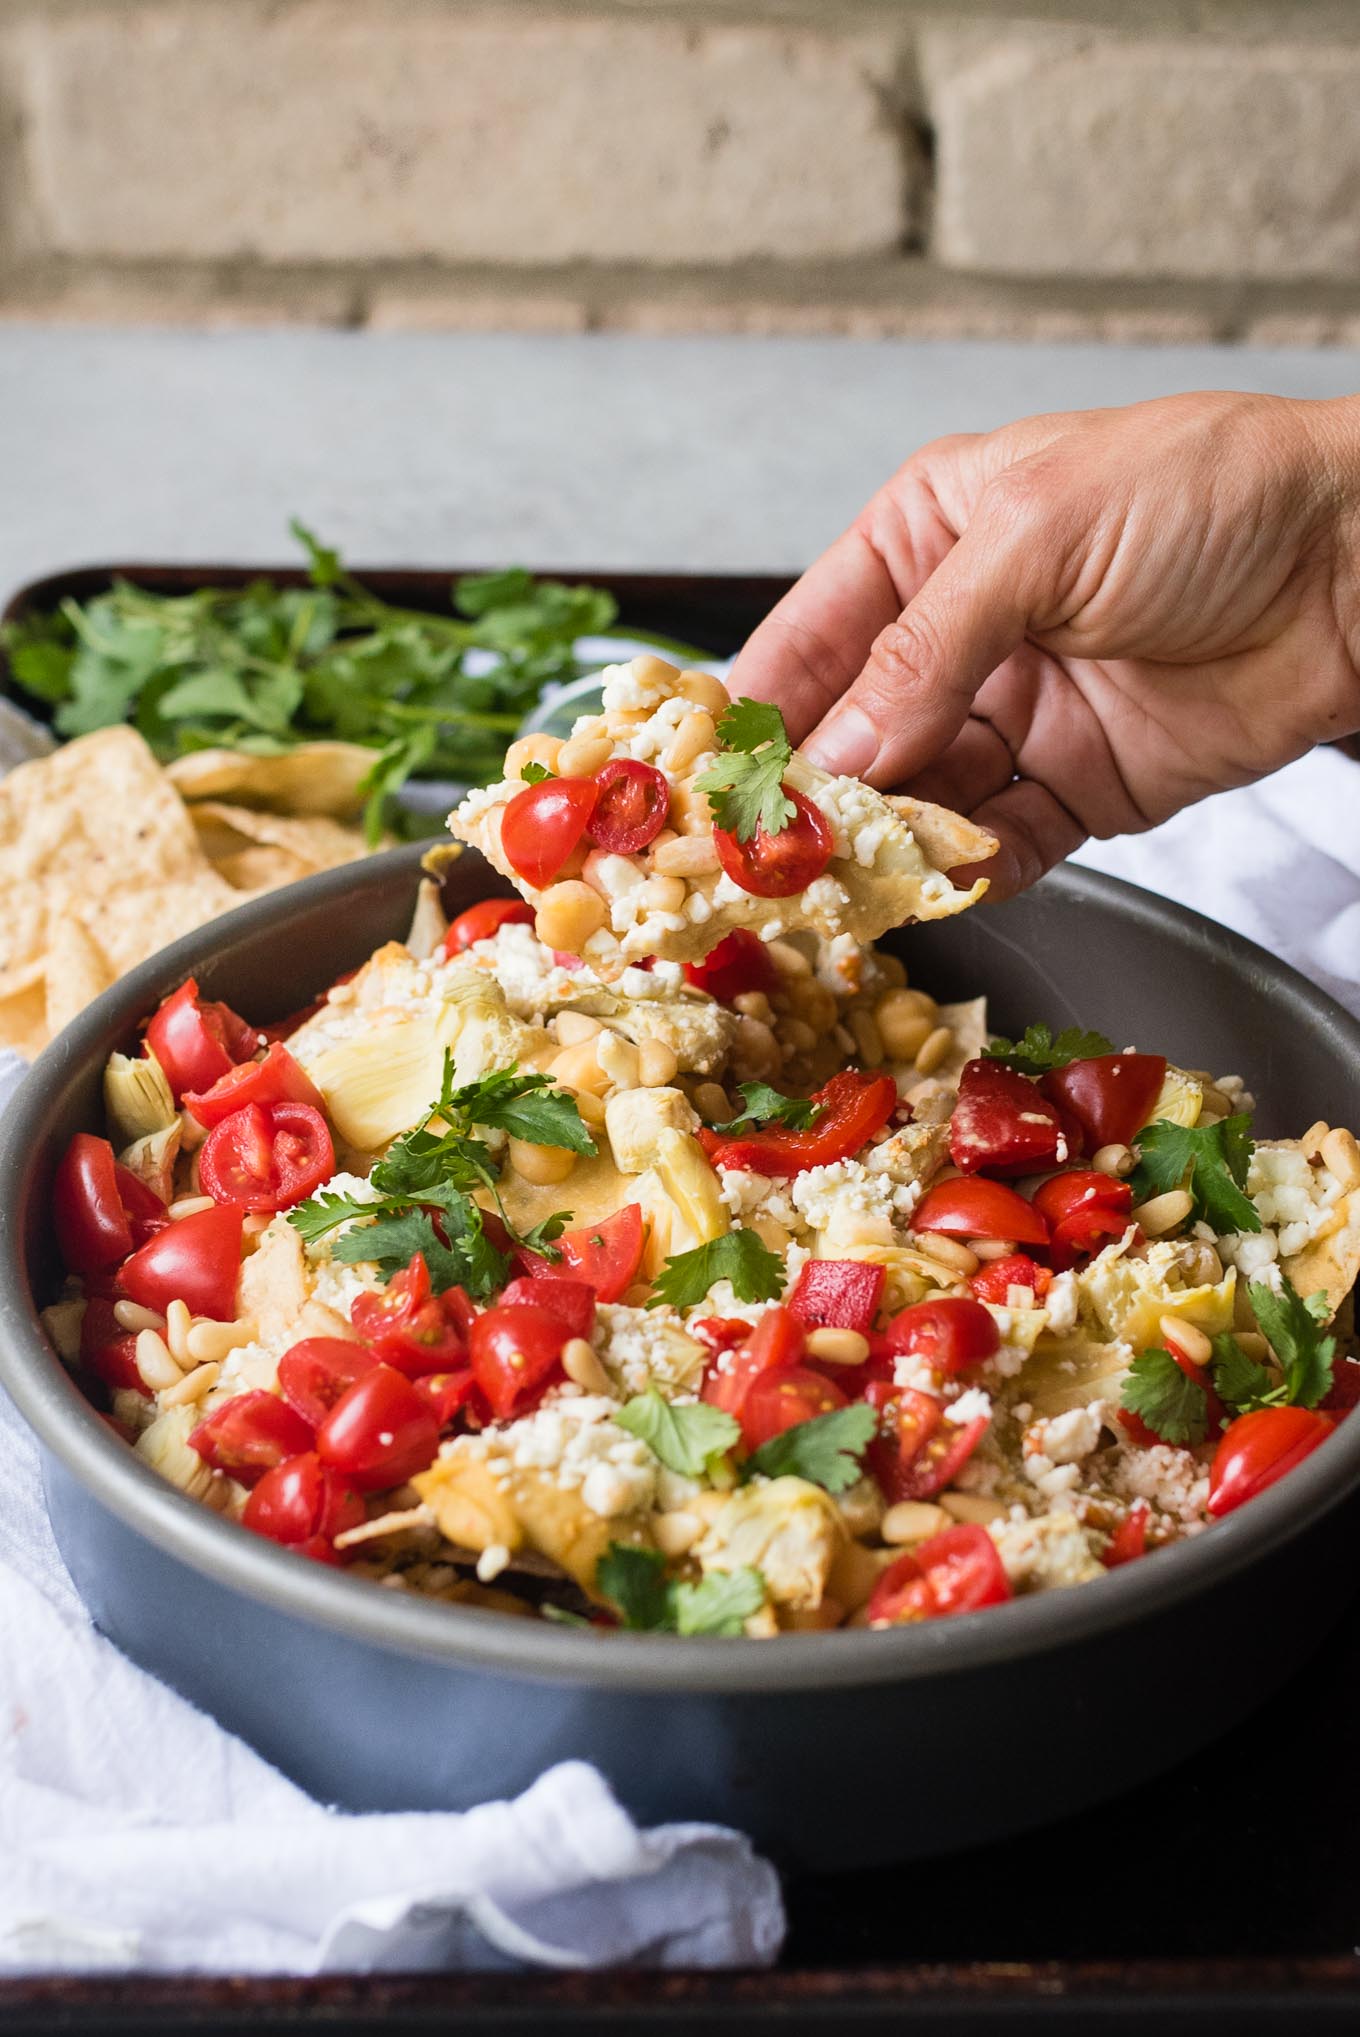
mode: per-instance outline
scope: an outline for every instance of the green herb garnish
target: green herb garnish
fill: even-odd
[[[1028,1026],[1018,1042],[998,1036],[982,1049],[984,1057],[995,1059],[1019,1073],[1038,1076],[1064,1066],[1075,1060],[1102,1057],[1116,1052],[1113,1043],[1100,1033],[1073,1026],[1063,1029],[1055,1037],[1047,1025],[1041,1022]]]
[[[771,835],[779,833],[794,817],[796,809],[783,789],[783,775],[791,760],[792,750],[780,711],[772,705],[741,698],[723,713],[716,727],[721,753],[710,768],[694,781],[696,789],[707,794],[717,825],[735,834],[739,842],[749,841],[759,828]]]
[[[749,1459],[745,1471],[773,1478],[789,1475],[802,1478],[834,1494],[847,1490],[861,1477],[861,1459],[875,1432],[878,1418],[874,1409],[860,1402],[796,1424],[764,1443]]]
[[[753,1302],[776,1299],[782,1291],[786,1272],[781,1258],[767,1248],[753,1230],[737,1229],[687,1252],[668,1257],[654,1284],[654,1290],[646,1305],[650,1308],[667,1303],[681,1310],[701,1302],[719,1280],[727,1279],[740,1301]]]
[[[1186,1185],[1192,1197],[1194,1217],[1206,1222],[1218,1233],[1260,1232],[1263,1220],[1245,1190],[1253,1143],[1250,1135],[1251,1117],[1240,1113],[1212,1125],[1188,1128],[1161,1119],[1147,1126],[1137,1134],[1138,1164],[1130,1178],[1135,1204]]]
[[[759,1571],[748,1567],[711,1573],[698,1583],[676,1582],[665,1576],[665,1561],[660,1552],[615,1542],[600,1560],[596,1572],[596,1588],[617,1607],[626,1628],[638,1631],[667,1632],[690,1636],[709,1635],[731,1636],[740,1634],[746,1620],[765,1603],[765,1583]]]

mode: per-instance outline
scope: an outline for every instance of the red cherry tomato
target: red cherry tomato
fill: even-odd
[[[701,1399],[740,1419],[749,1391],[757,1379],[771,1371],[787,1371],[800,1366],[805,1354],[804,1326],[789,1308],[773,1307],[760,1317],[748,1336],[734,1344],[718,1348],[707,1366],[701,1390]]]
[[[1000,1259],[987,1262],[969,1280],[970,1290],[976,1299],[997,1307],[1007,1307],[1010,1290],[1013,1286],[1027,1288],[1039,1301],[1052,1285],[1052,1273],[1025,1254],[1017,1252]]]
[[[360,1376],[339,1398],[316,1433],[316,1451],[321,1460],[362,1491],[380,1490],[401,1484],[430,1465],[438,1448],[439,1428],[433,1412],[406,1377],[382,1362]]]
[[[897,1559],[882,1574],[868,1603],[868,1623],[873,1628],[965,1613],[1008,1601],[1013,1594],[994,1541],[980,1525],[963,1524],[950,1528]]]
[[[564,1233],[556,1242],[560,1257],[557,1261],[542,1261],[531,1269],[533,1277],[567,1276],[590,1286],[601,1303],[617,1302],[634,1282],[641,1261],[645,1238],[641,1206],[629,1203],[599,1224]]]
[[[595,1321],[595,1292],[586,1282],[548,1273],[531,1278],[519,1277],[509,1283],[499,1298],[501,1306],[529,1305],[545,1310],[558,1320],[567,1338],[591,1338]]]
[[[777,834],[768,834],[760,824],[749,841],[740,842],[735,832],[713,825],[713,839],[722,868],[731,880],[753,896],[777,898],[801,893],[824,872],[833,855],[834,839],[822,813],[805,797],[786,785],[783,790],[795,807],[794,817]]]
[[[1034,1207],[1014,1190],[1002,1184],[981,1178],[955,1178],[938,1184],[926,1193],[910,1218],[911,1229],[960,1238],[979,1237],[1003,1239],[1043,1249],[1049,1240],[1046,1226]]]
[[[299,1101],[248,1105],[218,1123],[205,1140],[199,1155],[199,1176],[202,1187],[215,1201],[255,1212],[270,1213],[290,1208],[310,1195],[335,1169],[334,1147],[323,1115],[311,1105]]]
[[[647,846],[662,830],[666,822],[671,791],[664,775],[655,767],[634,759],[616,758],[607,762],[595,776],[598,798],[586,830],[589,839],[601,849],[612,853],[633,854]]]
[[[718,943],[702,961],[683,965],[687,982],[729,1005],[739,994],[756,991],[769,992],[778,988],[778,973],[764,943],[751,930],[737,928]]]
[[[517,899],[491,898],[479,901],[456,916],[449,926],[443,941],[443,953],[446,958],[452,958],[478,942],[492,938],[501,927],[508,924],[533,924],[534,910],[527,902]]]
[[[1043,1097],[1034,1082],[993,1060],[978,1058],[966,1064],[961,1074],[958,1098],[950,1123],[950,1152],[954,1163],[966,1175],[982,1170],[1005,1174],[1036,1173],[1067,1159],[1067,1143],[1056,1106]]]
[[[947,1418],[943,1404],[932,1395],[913,1389],[897,1389],[885,1382],[873,1382],[866,1390],[865,1398],[882,1412],[881,1432],[869,1446],[868,1464],[889,1501],[930,1499],[949,1484],[966,1463],[988,1425],[985,1415],[960,1425]]]
[[[465,1409],[479,1411],[485,1418],[474,1421],[473,1426],[484,1426],[490,1414],[471,1369],[467,1368],[459,1371],[427,1374],[412,1381],[415,1390],[433,1414],[442,1434]]]
[[[1262,1493],[1302,1461],[1334,1431],[1329,1416],[1293,1405],[1260,1409],[1237,1417],[1225,1430],[1210,1466],[1209,1513],[1220,1517]]]
[[[128,1168],[118,1164],[115,1168],[116,1186],[131,1228],[133,1249],[138,1248],[171,1222],[165,1205],[152,1189]]]
[[[824,1376],[804,1366],[768,1371],[754,1380],[746,1394],[740,1417],[744,1444],[753,1451],[785,1430],[848,1405],[847,1395]]]
[[[753,1325],[744,1319],[703,1318],[688,1324],[689,1334],[705,1345],[714,1354],[734,1349],[749,1339]]]
[[[312,1446],[312,1426],[291,1406],[268,1391],[254,1389],[231,1398],[194,1429],[188,1438],[189,1444],[212,1469],[223,1472],[245,1486],[254,1485],[266,1471]]]
[[[511,797],[501,821],[501,844],[504,855],[516,873],[534,889],[542,889],[553,881],[584,837],[600,793],[595,780],[580,778],[557,778],[533,783]]]
[[[1044,1095],[1067,1111],[1081,1131],[1085,1152],[1094,1153],[1107,1144],[1130,1144],[1136,1133],[1149,1122],[1166,1074],[1166,1058],[1158,1055],[1123,1053],[1074,1061],[1045,1075],[1039,1085]]]
[[[243,1215],[241,1209],[226,1204],[172,1221],[123,1263],[116,1280],[119,1293],[163,1314],[171,1300],[182,1298],[192,1313],[219,1321],[233,1321],[240,1265]]]
[[[540,1398],[556,1372],[567,1336],[560,1318],[549,1310],[527,1304],[494,1307],[479,1316],[473,1325],[469,1341],[472,1372],[496,1419],[504,1421],[528,1411]]]
[[[350,1385],[378,1362],[377,1357],[362,1344],[338,1338],[310,1337],[292,1346],[279,1361],[277,1378],[284,1401],[315,1431]]]
[[[147,1026],[146,1045],[165,1073],[177,1103],[187,1091],[205,1092],[236,1063],[250,1059],[259,1044],[259,1033],[222,1002],[199,1000],[196,979],[190,978],[163,1002]]]
[[[70,1271],[87,1276],[108,1270],[134,1249],[131,1224],[119,1190],[118,1171],[111,1143],[86,1132],[74,1135],[57,1167],[53,1187],[53,1217],[61,1257]]]
[[[1050,1177],[1034,1191],[1033,1205],[1049,1226],[1051,1255],[1054,1266],[1060,1270],[1073,1266],[1082,1258],[1100,1251],[1111,1238],[1122,1236],[1131,1221],[1132,1193],[1128,1183],[1092,1170],[1075,1170]]]
[[[324,1111],[324,1099],[288,1049],[278,1042],[271,1042],[263,1059],[240,1062],[204,1092],[186,1092],[182,1103],[205,1128],[214,1128],[246,1105],[271,1105],[283,1102],[303,1102],[319,1112]]]
[[[1360,1362],[1339,1354],[1334,1363],[1331,1387],[1320,1404],[1321,1411],[1328,1413],[1336,1420],[1343,1419],[1360,1401]]]
[[[136,1334],[123,1331],[114,1314],[113,1302],[93,1294],[87,1302],[81,1325],[80,1358],[113,1390],[133,1389],[144,1398],[151,1398],[150,1389],[144,1384],[136,1364]]]
[[[424,1256],[417,1253],[408,1267],[398,1272],[383,1290],[359,1294],[350,1310],[353,1327],[383,1361],[409,1377],[447,1372],[467,1363],[467,1336],[472,1313],[463,1290],[454,1288],[434,1299]]]
[[[909,1306],[898,1313],[889,1324],[886,1334],[892,1352],[919,1356],[936,1371],[951,1376],[992,1356],[1000,1346],[1000,1336],[994,1319],[979,1301],[964,1297],[943,1297]]]
[[[886,1277],[884,1268],[868,1261],[807,1260],[787,1300],[787,1305],[807,1327],[825,1326],[848,1328],[867,1335],[872,1328]]]
[[[890,1075],[872,1076],[856,1070],[843,1070],[832,1077],[811,1099],[822,1106],[822,1114],[805,1131],[779,1127],[731,1136],[703,1127],[698,1135],[706,1153],[716,1165],[783,1177],[854,1156],[891,1118],[899,1103],[895,1081]]]
[[[432,1289],[426,1261],[422,1253],[416,1253],[408,1265],[396,1273],[383,1289],[364,1292],[356,1297],[351,1309],[351,1321],[357,1333],[368,1342],[376,1344],[390,1331],[402,1329],[409,1323],[418,1309],[431,1298]]]
[[[266,1471],[252,1491],[243,1511],[244,1525],[266,1538],[326,1559],[335,1536],[361,1524],[365,1516],[363,1502],[357,1494],[309,1448]]]
[[[1141,1558],[1146,1552],[1146,1545],[1149,1510],[1146,1501],[1136,1501],[1112,1534],[1109,1545],[1101,1559],[1108,1570]]]

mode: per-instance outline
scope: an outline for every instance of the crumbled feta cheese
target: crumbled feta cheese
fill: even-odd
[[[648,1507],[654,1498],[656,1462],[646,1445],[616,1423],[617,1403],[606,1397],[561,1390],[548,1396],[533,1413],[507,1425],[453,1438],[443,1449],[441,1456],[472,1455],[486,1460],[493,1466],[540,1472],[563,1490],[579,1490],[584,1505],[606,1519]]]
[[[655,707],[669,696],[669,675],[653,667],[643,676],[636,671],[634,662],[605,666],[600,674],[603,705],[606,711],[634,712]]]
[[[1075,1329],[1078,1315],[1078,1290],[1075,1274],[1069,1270],[1055,1276],[1044,1298],[1044,1306],[1048,1320],[1047,1328],[1055,1334],[1064,1335]]]
[[[834,916],[838,910],[849,904],[849,895],[843,885],[833,878],[823,875],[808,886],[802,895],[802,906],[809,915],[821,915]]]
[[[461,821],[470,821],[486,811],[507,802],[524,788],[522,781],[506,779],[485,787],[472,790],[465,796],[458,809],[458,816]]]
[[[1051,1418],[1038,1425],[1041,1431],[1038,1447],[1053,1464],[1072,1466],[1078,1464],[1095,1450],[1100,1440],[1103,1426],[1104,1403],[1094,1402],[1083,1408],[1072,1409]]]
[[[1156,1510],[1188,1528],[1203,1525],[1209,1490],[1208,1472],[1185,1450],[1159,1443],[1147,1449],[1128,1448],[1121,1451],[1110,1481],[1116,1494],[1123,1498],[1147,1500]]]
[[[1248,1171],[1248,1191],[1260,1212],[1263,1222],[1278,1233],[1280,1257],[1290,1258],[1301,1250],[1332,1221],[1332,1208],[1342,1195],[1341,1183],[1324,1166],[1313,1167],[1300,1148],[1293,1146],[1273,1147],[1258,1145],[1253,1151]]]
[[[597,1309],[596,1349],[606,1369],[628,1395],[641,1393],[654,1384],[664,1392],[685,1386],[702,1370],[704,1352],[685,1332],[679,1315],[667,1306],[648,1310],[620,1304],[600,1304]],[[696,1313],[713,1313],[706,1306]]]
[[[992,1402],[990,1396],[979,1387],[967,1388],[948,1404],[947,1411],[949,1418],[960,1425],[965,1425],[980,1418],[991,1420]]]

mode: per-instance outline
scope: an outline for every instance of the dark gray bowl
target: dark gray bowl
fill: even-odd
[[[297,884],[177,943],[102,996],[42,1057],[4,1121],[0,1149],[0,1377],[40,1438],[53,1526],[71,1572],[98,1625],[131,1656],[216,1715],[317,1796],[355,1809],[461,1807],[522,1788],[551,1761],[578,1755],[599,1764],[628,1806],[647,1820],[698,1816],[736,1823],[786,1860],[825,1867],[936,1853],[1048,1820],[1128,1786],[1210,1739],[1281,1682],[1344,1605],[1335,1512],[1360,1481],[1360,1418],[1348,1424],[1286,1481],[1206,1535],[1090,1585],[911,1630],[791,1636],[770,1644],[591,1634],[411,1599],[309,1564],[221,1520],[164,1483],[109,1433],[53,1356],[36,1316],[56,1277],[47,1207],[54,1159],[74,1130],[100,1127],[100,1072],[106,1053],[133,1040],[137,1020],[186,975],[261,1021],[283,1014],[406,925],[418,871],[414,849]],[[1065,870],[1021,900],[901,937],[915,979],[946,996],[989,990],[998,1027],[1078,1021],[1247,1079],[1262,1098],[1262,1133],[1360,1118],[1360,1024],[1261,950],[1182,910],[1109,879]],[[471,855],[448,878],[453,910],[500,886]]]

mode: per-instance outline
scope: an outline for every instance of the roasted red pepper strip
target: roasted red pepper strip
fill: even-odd
[[[835,1074],[813,1099],[823,1110],[812,1126],[804,1131],[774,1125],[768,1130],[729,1137],[704,1127],[698,1135],[706,1153],[717,1165],[779,1177],[793,1176],[804,1170],[853,1157],[890,1119],[899,1103],[896,1085],[891,1075],[871,1076],[851,1069]]]
[[[805,1264],[786,1304],[808,1327],[841,1327],[867,1334],[872,1328],[886,1278],[884,1267],[864,1260],[810,1260]]]

